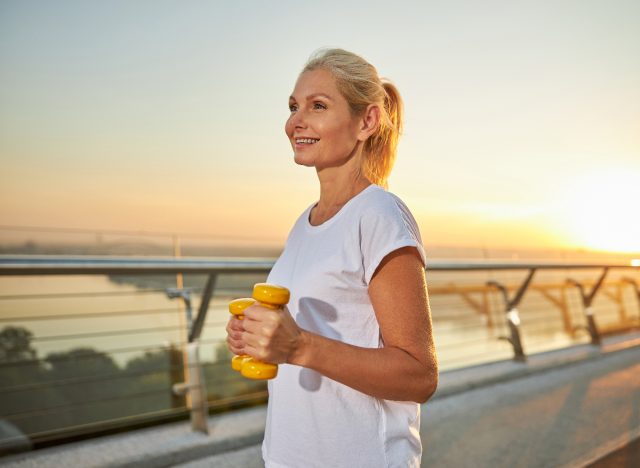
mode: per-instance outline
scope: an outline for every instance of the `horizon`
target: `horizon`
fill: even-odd
[[[178,244],[179,257],[251,257],[276,258],[284,247],[284,242],[260,243],[251,238],[240,241],[210,235],[187,233],[169,233],[117,230],[92,230],[67,228],[51,229],[54,235],[45,227],[37,227],[32,236],[27,235],[14,237],[6,236],[9,226],[0,225],[0,255],[17,255],[28,253],[43,255],[86,255],[147,256],[176,257],[175,249]],[[625,252],[601,250],[579,247],[523,246],[464,244],[424,244],[430,259],[463,259],[554,260],[561,259],[561,261],[599,259],[631,262],[640,260],[640,252]],[[30,232],[34,227],[19,226],[14,232]]]

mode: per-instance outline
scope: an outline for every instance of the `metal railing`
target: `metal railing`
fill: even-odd
[[[0,400],[7,403],[1,415],[37,442],[61,439],[70,435],[97,432],[119,424],[136,424],[149,420],[162,420],[191,413],[192,429],[207,432],[207,405],[222,408],[265,399],[265,386],[244,387],[235,393],[226,393],[220,389],[238,386],[242,378],[228,371],[227,355],[203,363],[200,355],[203,345],[225,346],[220,335],[228,318],[224,306],[228,299],[246,294],[251,284],[220,285],[218,280],[226,275],[265,277],[274,260],[40,256],[0,256],[0,278],[41,277],[64,277],[73,281],[76,275],[144,277],[175,274],[196,275],[198,285],[179,288],[139,286],[129,290],[26,293],[0,289],[0,325],[48,324],[33,336],[18,327],[5,327],[0,345],[0,369],[4,383],[0,385]],[[508,358],[523,361],[533,352],[585,342],[598,346],[602,334],[640,326],[639,269],[629,264],[580,263],[450,262],[430,262],[427,271],[438,355],[443,369]],[[142,294],[182,302],[181,322],[161,325],[150,322],[156,318],[176,317],[176,309],[168,306],[146,309],[132,308],[112,310],[69,312],[61,312],[24,314],[10,310],[25,301],[50,305],[79,298],[105,303],[106,298],[122,298],[128,294],[137,297]],[[146,335],[172,334],[173,338],[152,344],[118,345],[127,335],[139,338]],[[135,406],[162,398],[166,407],[136,414]],[[84,346],[72,348],[75,342],[95,342],[108,338],[109,348],[98,351]],[[113,330],[113,323],[137,317],[144,325]],[[83,332],[67,330],[72,320],[95,323]],[[109,418],[115,403],[129,407],[130,414]],[[38,418],[45,420],[62,419],[58,427],[36,425]],[[33,346],[56,350],[40,360]],[[85,420],[59,417],[82,409]],[[116,364],[122,355],[133,356],[122,370]],[[210,309],[221,315],[217,320],[208,317]],[[202,337],[210,331],[218,332],[218,337]],[[11,347],[23,339],[20,352]],[[213,387],[213,394],[207,394],[207,387]]]

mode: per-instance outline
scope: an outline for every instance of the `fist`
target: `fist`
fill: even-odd
[[[230,322],[227,328],[229,349],[236,354],[247,354],[258,360],[276,364],[287,363],[298,348],[301,338],[302,332],[291,316],[285,305],[283,309],[272,309],[264,307],[258,303],[247,308],[242,321],[236,319],[237,323]]]

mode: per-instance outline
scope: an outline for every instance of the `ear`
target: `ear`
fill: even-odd
[[[363,115],[360,122],[360,127],[358,135],[358,140],[365,141],[372,135],[377,131],[380,123],[380,107],[376,104],[372,104],[368,106]]]

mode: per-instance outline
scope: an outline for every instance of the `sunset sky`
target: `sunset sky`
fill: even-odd
[[[282,243],[296,216],[319,196],[315,171],[295,166],[283,128],[288,114],[287,101],[299,71],[313,50],[336,45],[363,55],[398,86],[406,104],[406,127],[389,188],[408,204],[420,224],[424,243],[434,245],[582,248],[640,252],[640,4],[637,0],[441,1],[167,1],[1,1],[0,12],[0,225],[9,225],[188,232],[254,239],[256,243]]]

